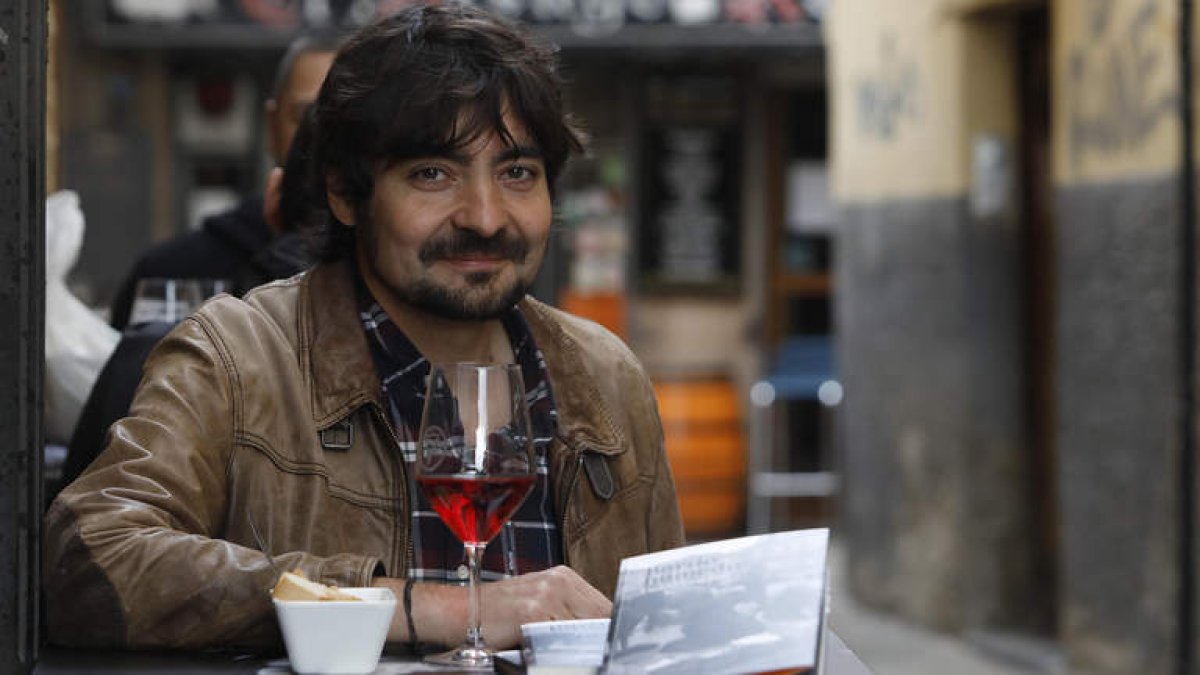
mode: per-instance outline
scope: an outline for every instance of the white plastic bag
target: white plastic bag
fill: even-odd
[[[65,276],[76,263],[81,246],[85,224],[77,193],[70,191],[59,191],[47,197],[45,222],[46,240],[44,426],[46,442],[66,445],[69,441],[83,406],[100,371],[117,345],[120,334],[74,296],[65,285]]]

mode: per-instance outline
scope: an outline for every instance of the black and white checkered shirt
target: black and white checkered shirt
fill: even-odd
[[[430,363],[390,319],[360,280],[357,285],[359,311],[382,384],[383,400],[404,456],[412,516],[409,578],[466,584],[467,568],[464,547],[433,510],[415,482],[416,445]],[[547,452],[557,428],[557,413],[545,363],[520,312],[515,306],[500,318],[514,349],[515,362],[521,367],[530,412],[537,478],[528,497],[485,550],[481,567],[482,579],[489,580],[546,569],[563,562],[560,535],[551,488]]]

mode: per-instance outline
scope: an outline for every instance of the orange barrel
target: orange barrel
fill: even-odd
[[[689,538],[698,535],[722,535],[741,530],[744,522],[746,466],[745,444],[738,400],[733,384],[726,376],[655,381],[655,388],[665,433],[666,450],[676,484],[684,526]]]
[[[602,292],[582,293],[566,287],[560,294],[558,303],[560,308],[569,313],[589,319],[603,326],[622,338],[626,338],[626,303],[624,294],[613,292]]]

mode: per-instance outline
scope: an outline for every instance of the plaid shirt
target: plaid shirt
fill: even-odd
[[[358,307],[382,386],[383,399],[404,456],[412,521],[408,578],[466,584],[468,572],[464,546],[443,523],[415,482],[416,445],[430,364],[386,314],[359,279],[358,285]],[[547,452],[557,430],[557,413],[543,356],[537,348],[525,320],[515,306],[500,318],[514,348],[515,361],[521,367],[530,413],[537,479],[528,497],[485,550],[481,566],[481,578],[489,580],[546,569],[562,562],[560,535],[550,485]]]

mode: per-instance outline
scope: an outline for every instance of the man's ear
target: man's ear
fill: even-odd
[[[339,176],[329,172],[326,176],[326,197],[332,213],[342,224],[353,227],[355,223],[355,208],[342,195],[342,184]]]
[[[285,230],[281,210],[283,171],[282,167],[274,167],[268,176],[264,192],[264,201],[263,215],[272,233],[279,234]]]

